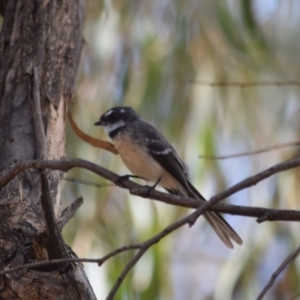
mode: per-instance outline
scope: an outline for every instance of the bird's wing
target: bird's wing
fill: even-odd
[[[152,125],[148,124],[144,126],[143,131],[145,134],[144,142],[146,143],[146,147],[148,152],[151,156],[154,159],[169,173],[185,188],[188,189],[188,182],[187,184],[188,177],[188,173],[187,168],[176,152],[176,151]]]
[[[145,125],[140,123],[139,126],[144,126],[143,130],[136,132],[144,132],[144,140],[148,153],[169,173],[185,188],[189,197],[204,201],[206,200],[191,183],[188,176],[187,168],[184,163],[180,158],[175,150],[154,127],[149,124]],[[205,212],[204,216],[208,221],[222,241],[230,248],[234,248],[230,239],[234,240],[237,244],[242,244],[242,240],[226,221],[224,220],[222,216],[214,212]],[[168,192],[179,195],[184,196],[180,189],[168,190]]]

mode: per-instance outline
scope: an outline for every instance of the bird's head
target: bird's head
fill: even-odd
[[[95,122],[94,125],[98,126],[102,126],[110,137],[111,137],[117,132],[127,125],[136,120],[140,118],[139,117],[135,110],[130,107],[122,106],[118,106],[113,108],[112,108],[107,111],[100,117],[99,121]]]

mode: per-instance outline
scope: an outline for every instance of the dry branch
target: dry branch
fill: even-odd
[[[204,86],[215,87],[229,87],[248,88],[260,86],[267,86],[272,87],[272,86],[276,87],[287,86],[298,86],[300,85],[300,81],[299,80],[279,81],[260,81],[246,82],[226,81],[213,82],[202,80],[191,79],[187,82]]]
[[[276,279],[287,266],[296,259],[300,252],[300,245],[297,249],[290,254],[289,255],[281,264],[272,275],[269,281],[257,298],[257,300],[259,300],[263,299],[263,298],[273,285]]]
[[[100,166],[85,160],[77,159],[67,159],[69,160],[53,161],[39,161],[35,160],[22,163],[22,162],[17,163],[10,171],[0,178],[0,188],[5,185],[17,175],[23,171],[30,168],[39,169],[47,169],[58,170],[66,172],[73,168],[79,167],[90,171],[112,182],[115,182],[119,176],[116,174]],[[254,207],[238,206],[219,204],[212,207],[208,208],[215,211],[237,215],[259,218],[258,222],[267,221],[276,221],[280,220],[285,221],[300,221],[300,212],[293,210],[278,210]],[[138,184],[129,180],[123,181],[123,187],[129,190],[131,194],[146,198],[154,199],[168,204],[191,208],[195,208],[199,207],[199,201],[191,198],[177,196],[153,190],[149,191],[147,187]],[[294,159],[292,160],[278,164],[266,170],[246,179],[226,190],[218,194],[211,198],[214,204],[224,199],[237,192],[254,185],[263,180],[277,173],[300,166],[300,159]],[[207,205],[205,202],[201,207]]]
[[[251,156],[268,152],[284,148],[294,146],[298,146],[300,145],[300,141],[297,141],[293,142],[289,142],[271,146],[256,150],[238,153],[227,155],[213,156],[215,155],[199,155],[199,158],[203,159],[214,160],[222,160],[234,158],[247,156]]]
[[[121,252],[133,249],[138,249],[138,251],[125,267],[110,292],[107,298],[108,300],[113,299],[120,285],[128,273],[137,262],[148,249],[167,235],[185,224],[193,225],[198,218],[207,210],[211,210],[233,214],[239,214],[245,216],[258,217],[258,221],[273,220],[293,220],[300,221],[300,212],[296,211],[272,210],[263,208],[247,207],[219,204],[217,203],[225,198],[241,190],[254,185],[263,180],[277,173],[300,166],[300,159],[294,159],[292,160],[278,164],[266,170],[244,180],[230,188],[218,194],[205,203],[200,203],[196,200],[191,198],[181,197],[148,189],[147,187],[139,185],[129,180],[125,180],[122,184],[124,188],[128,189],[130,193],[139,196],[158,200],[168,204],[178,205],[193,208],[197,208],[193,213],[170,225],[150,239],[142,243],[135,245],[131,245],[120,248],[110,253],[102,259],[95,260],[83,259],[69,259],[45,261],[35,263],[21,266],[0,272],[0,275],[19,270],[23,268],[31,268],[35,266],[51,264],[59,264],[63,262],[77,262],[81,261],[102,263],[111,257]],[[115,183],[120,176],[102,167],[87,161],[79,159],[69,159],[58,161],[36,161],[19,162],[8,172],[0,179],[0,189],[22,171],[33,168],[36,169],[45,169],[58,170],[66,172],[71,169],[77,167],[91,171]]]
[[[11,170],[11,172],[0,178],[0,187],[7,183],[7,181],[15,176],[20,172],[28,168],[47,168],[67,171],[72,168],[79,167],[89,170],[113,182],[118,178],[118,175],[102,167],[84,160],[76,159],[69,159],[71,160],[57,161],[33,161],[18,165],[15,169]],[[270,209],[257,207],[241,206],[223,204],[219,204],[210,209],[222,213],[259,218],[259,222],[264,221],[300,221],[300,212],[296,210],[288,210]],[[124,182],[124,188],[126,188],[133,194],[154,199],[168,204],[190,208],[197,208],[200,203],[196,200],[191,198],[181,197],[157,191],[151,191],[146,187],[128,180]],[[248,178],[245,182],[248,187]],[[215,196],[219,198],[219,194]]]
[[[68,222],[75,214],[76,212],[83,203],[83,197],[79,197],[70,205],[61,212],[61,216],[59,221],[58,224],[60,230],[60,232],[63,228]]]

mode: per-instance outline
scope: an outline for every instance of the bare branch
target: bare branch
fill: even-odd
[[[56,264],[59,264],[71,262],[85,262],[98,263],[99,266],[103,264],[107,260],[112,257],[120,253],[125,251],[138,249],[139,250],[126,266],[118,278],[118,279],[111,290],[106,300],[113,299],[117,291],[127,274],[147,250],[153,245],[159,242],[163,238],[177,229],[181,227],[186,224],[191,224],[196,217],[199,217],[199,213],[197,209],[196,211],[185,217],[175,222],[168,226],[163,230],[153,237],[146,241],[139,244],[126,246],[121,248],[116,249],[100,259],[86,259],[72,258],[54,259],[47,261],[42,261],[34,263],[27,264],[4,270],[0,272],[0,276],[3,276],[9,273],[15,272],[22,269],[27,269],[34,268]]]
[[[141,248],[139,250],[126,266],[121,273],[106,299],[107,300],[113,300],[117,291],[122,283],[126,276],[132,268],[149,248],[160,241],[163,238],[184,225],[193,223],[195,219],[199,217],[201,213],[199,211],[201,210],[196,210],[196,211],[189,215],[175,222],[168,226],[162,231],[153,237],[141,244]],[[203,209],[204,213],[205,209]]]
[[[246,156],[250,156],[263,153],[272,151],[280,149],[287,147],[295,146],[299,146],[300,145],[300,141],[295,141],[297,142],[289,142],[271,146],[261,149],[252,151],[244,152],[228,155],[215,156],[211,155],[201,155],[198,157],[202,159],[215,160],[222,160],[240,157]]]
[[[274,175],[281,172],[298,167],[300,166],[300,159],[296,157],[296,159],[289,160],[282,163],[277,164],[253,176],[247,178],[247,179],[243,180],[237,184],[213,197],[209,200],[211,201],[215,198],[217,198],[216,202],[219,202],[219,199],[224,199],[233,194],[239,191],[257,184],[257,183]]]
[[[296,259],[300,252],[300,245],[297,249],[288,256],[276,270],[272,275],[269,281],[265,287],[262,291],[257,298],[257,300],[259,300],[263,299],[263,298],[273,285],[275,281],[282,271],[292,262]]]
[[[63,238],[58,226],[57,221],[55,217],[50,191],[49,185],[46,173],[46,170],[41,170],[41,190],[42,188],[41,202],[45,220],[46,230],[47,240],[46,238],[47,251],[50,259],[55,258],[63,258],[68,256]],[[65,268],[66,266],[65,264],[60,266],[60,268]]]
[[[99,175],[113,182],[120,176],[100,166],[84,160],[78,159],[67,159],[69,160],[55,161],[30,161],[17,163],[13,169],[0,178],[0,188],[6,184],[18,174],[23,171],[30,168],[54,169],[66,172],[71,169],[77,167],[86,169]],[[270,210],[263,208],[254,208],[238,206],[220,205],[208,208],[215,211],[233,214],[260,218],[259,223],[266,220],[273,221],[279,220],[294,221],[299,221],[300,212],[288,210]],[[123,183],[123,187],[129,190],[131,194],[146,198],[155,199],[164,203],[179,206],[194,208],[199,207],[199,201],[191,198],[177,196],[153,190],[149,191],[147,187],[138,184],[129,180],[125,180]],[[239,191],[254,185],[263,180],[277,173],[300,166],[300,159],[298,158],[278,164],[264,171],[246,179],[211,198],[211,200],[218,202]],[[208,203],[204,203],[203,207]]]
[[[120,253],[131,250],[139,249],[141,247],[138,243],[137,245],[131,245],[122,247],[115,250],[109,253],[102,258],[98,259],[82,258],[65,258],[48,260],[25,264],[4,270],[0,271],[0,277],[1,277],[9,273],[13,273],[20,270],[25,269],[29,269],[41,267],[46,266],[59,264],[63,263],[82,262],[96,263],[100,266],[106,261],[112,257]]]
[[[261,223],[267,221],[300,221],[300,211],[296,210],[292,210],[270,209],[257,207],[241,206],[232,205],[220,203],[218,203],[208,210],[210,210],[221,213],[225,213],[233,215],[237,215],[241,216],[258,218],[256,223]]]
[[[254,176],[248,178],[223,192],[218,194],[205,203],[200,204],[198,200],[164,193],[156,191],[149,191],[148,187],[141,186],[129,180],[123,181],[123,187],[129,190],[131,194],[154,199],[170,204],[194,208],[198,208],[192,214],[172,224],[146,242],[134,246],[128,246],[121,249],[140,249],[122,272],[107,299],[112,299],[127,274],[144,253],[154,244],[158,242],[164,237],[178,228],[186,224],[193,225],[199,216],[209,209],[214,211],[258,217],[262,220],[277,220],[281,218],[284,220],[300,220],[300,211],[294,211],[271,210],[262,208],[255,208],[227,205],[222,204],[214,205],[227,197],[241,190],[251,186],[277,173],[300,166],[300,159],[295,159],[278,164]],[[100,166],[84,160],[76,159],[70,159],[59,161],[30,161],[22,163],[18,163],[13,169],[0,179],[0,186],[6,184],[19,173],[26,169],[31,168],[54,169],[63,171],[67,171],[73,168],[78,167],[86,169],[91,171],[113,182],[120,176]],[[126,250],[117,249],[115,253],[119,253]]]
[[[83,203],[83,197],[80,197],[77,199],[70,205],[61,212],[61,218],[59,222],[58,221],[59,230],[61,231],[63,228],[68,222],[75,214],[76,212]]]
[[[284,81],[268,81],[246,82],[224,81],[214,82],[199,80],[192,79],[188,80],[189,83],[198,84],[203,86],[216,87],[230,87],[247,88],[259,86],[273,86],[277,87],[284,86],[298,86],[300,85],[300,81],[296,80]]]
[[[105,261],[114,256],[122,252],[130,250],[139,250],[129,262],[121,273],[113,287],[108,295],[107,300],[113,299],[121,284],[129,272],[138,261],[149,248],[160,241],[160,240],[174,231],[179,228],[186,224],[192,224],[196,218],[200,217],[199,208],[196,211],[185,217],[173,223],[157,234],[153,237],[146,241],[139,244],[126,246],[121,248],[116,249],[100,259],[85,259],[73,258],[55,259],[47,261],[42,261],[23,265],[15,267],[10,269],[4,270],[0,272],[0,276],[10,273],[15,272],[22,269],[27,269],[50,265],[54,264],[58,264],[72,262],[85,262],[98,263],[98,265],[102,265]],[[202,208],[203,212],[206,210]]]
[[[27,264],[8,269],[6,270],[0,271],[0,276],[4,276],[6,274],[15,272],[24,269],[28,269],[51,265],[64,263],[79,262],[85,262],[96,263],[100,266],[106,261],[112,257],[120,253],[131,250],[139,250],[135,256],[132,259],[126,266],[120,275],[109,295],[107,299],[113,299],[114,296],[122,282],[128,273],[136,263],[149,248],[153,245],[157,243],[163,238],[183,225],[192,223],[195,217],[198,217],[198,212],[196,211],[191,214],[172,224],[167,227],[162,231],[150,239],[146,241],[139,244],[125,246],[117,249],[111,252],[102,258],[98,259],[80,258],[71,258],[55,259]],[[229,205],[219,204],[215,207],[232,207]],[[252,208],[239,207],[246,210]],[[295,212],[298,213],[299,218],[300,216],[300,212]],[[222,211],[227,209],[221,209]],[[266,210],[264,209],[258,209],[261,210]]]
[[[110,186],[116,186],[116,185],[112,183],[100,184],[86,180],[78,179],[76,178],[64,177],[63,180],[75,183],[77,183],[85,185],[92,186],[98,188],[100,188]]]

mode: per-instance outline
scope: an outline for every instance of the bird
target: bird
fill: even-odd
[[[117,106],[108,110],[100,116],[100,120],[94,123],[95,126],[102,126],[106,133],[111,139],[119,153],[123,162],[130,171],[136,176],[144,179],[150,182],[154,182],[153,188],[159,185],[171,194],[189,197],[203,201],[207,201],[191,183],[188,172],[187,166],[179,156],[176,151],[158,130],[154,126],[140,118],[136,111],[132,108],[127,106]],[[221,240],[228,248],[232,249],[233,245],[232,241],[240,245],[244,242],[240,237],[221,215],[215,212],[204,212],[204,217],[208,222]]]

